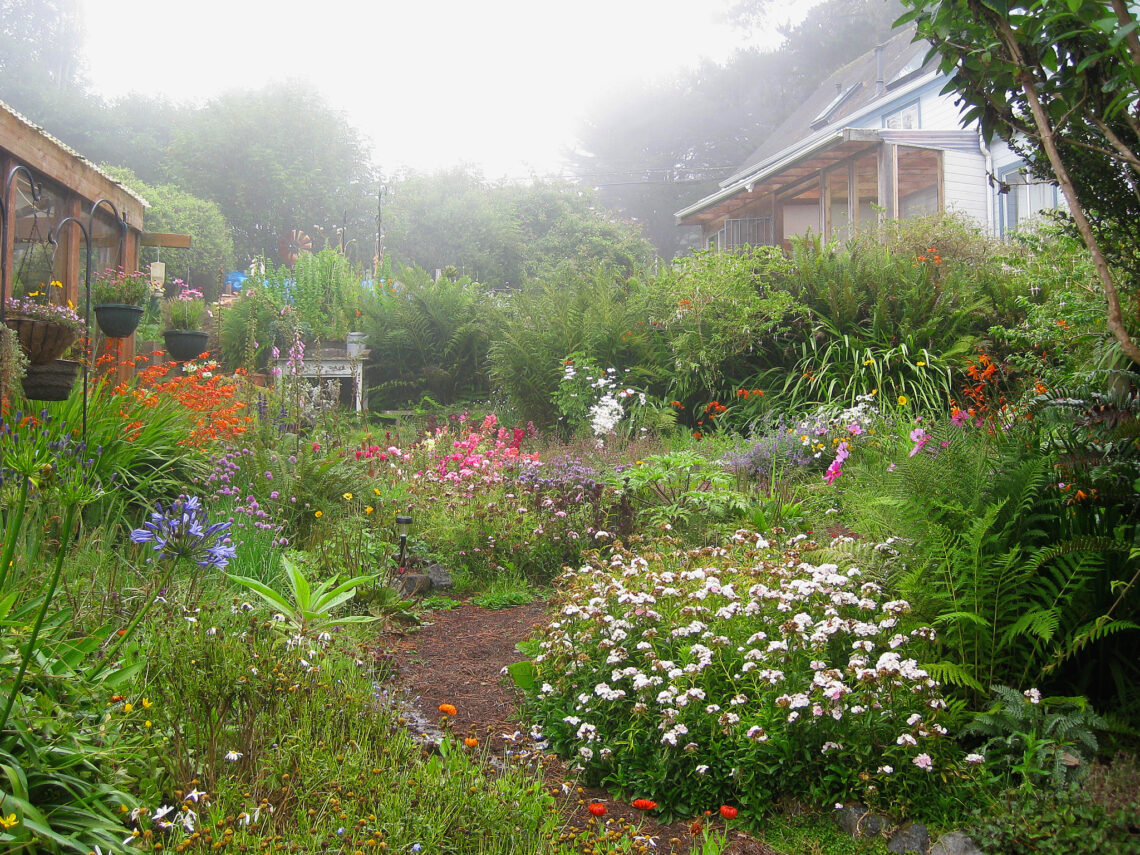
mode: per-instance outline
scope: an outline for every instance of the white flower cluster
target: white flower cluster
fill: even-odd
[[[564,579],[570,601],[548,628],[537,659],[543,679],[542,702],[548,710],[573,710],[561,723],[566,747],[586,765],[591,761],[579,748],[606,749],[616,763],[637,740],[630,732],[655,730],[659,751],[695,756],[691,769],[710,764],[711,756],[723,751],[765,751],[776,739],[791,741],[833,765],[867,753],[849,750],[855,744],[891,745],[866,772],[893,781],[907,770],[931,771],[931,743],[947,734],[937,720],[945,706],[936,683],[907,650],[935,637],[928,627],[905,632],[899,621],[910,609],[906,601],[880,601],[881,589],[855,568],[799,563],[792,552],[781,556],[756,536],[738,532],[731,549],[703,549],[680,556],[678,566],[663,566],[669,559],[617,553],[609,560],[568,572]]]

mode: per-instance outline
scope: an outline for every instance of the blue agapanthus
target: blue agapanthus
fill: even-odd
[[[158,559],[167,558],[177,559],[188,558],[200,566],[224,568],[235,555],[236,551],[230,542],[227,532],[231,525],[228,521],[209,524],[198,496],[173,501],[168,510],[164,510],[161,502],[156,504],[157,510],[151,513],[151,520],[131,532],[131,540],[136,543],[152,543]]]

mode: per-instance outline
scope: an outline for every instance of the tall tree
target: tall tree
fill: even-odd
[[[1038,167],[1046,167],[1060,186],[1077,230],[1091,254],[1105,297],[1107,328],[1130,361],[1140,365],[1140,350],[1125,323],[1117,281],[1121,274],[1111,266],[1109,245],[1136,228],[1128,219],[1140,202],[1140,45],[1135,0],[1035,0],[1025,3],[1008,0],[903,0],[911,10],[901,21],[916,21],[918,37],[928,39],[942,58],[941,69],[951,77],[947,89],[957,93],[967,105],[962,122],[979,121],[987,137],[997,135],[1035,150]]]
[[[176,132],[167,153],[169,174],[186,190],[217,203],[233,227],[235,247],[239,255],[276,257],[279,238],[297,229],[315,239],[314,249],[339,243],[343,234],[368,236],[369,247],[375,234],[375,200],[376,180],[365,141],[341,113],[300,82],[270,85],[260,90],[225,94],[186,118]]]
[[[84,34],[79,0],[0,0],[0,95],[18,109],[25,111],[43,101],[47,93],[74,91],[79,87]]]
[[[622,222],[597,204],[591,193],[572,185],[540,181],[527,185],[486,182],[479,173],[462,167],[429,175],[412,173],[393,181],[390,201],[385,204],[384,223],[386,245],[401,262],[418,265],[429,271],[450,267],[487,285],[510,288],[559,266],[589,267],[601,260],[627,272],[649,259],[652,250],[635,226]]]

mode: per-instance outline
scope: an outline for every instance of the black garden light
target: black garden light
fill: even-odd
[[[396,530],[400,543],[400,548],[399,569],[403,569],[405,561],[407,541],[411,527],[413,523],[413,516],[404,514],[397,514],[395,518]]]

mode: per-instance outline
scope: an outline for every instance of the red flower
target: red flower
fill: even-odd
[[[607,813],[606,807],[603,804],[595,802],[590,804],[587,809],[594,817],[600,817]]]
[[[655,809],[657,807],[657,803],[651,800],[643,798],[639,798],[632,802],[632,806],[637,809],[647,811]]]
[[[727,820],[731,820],[736,818],[738,814],[738,809],[735,807],[727,805],[722,805],[720,808],[720,813],[723,818]]]

